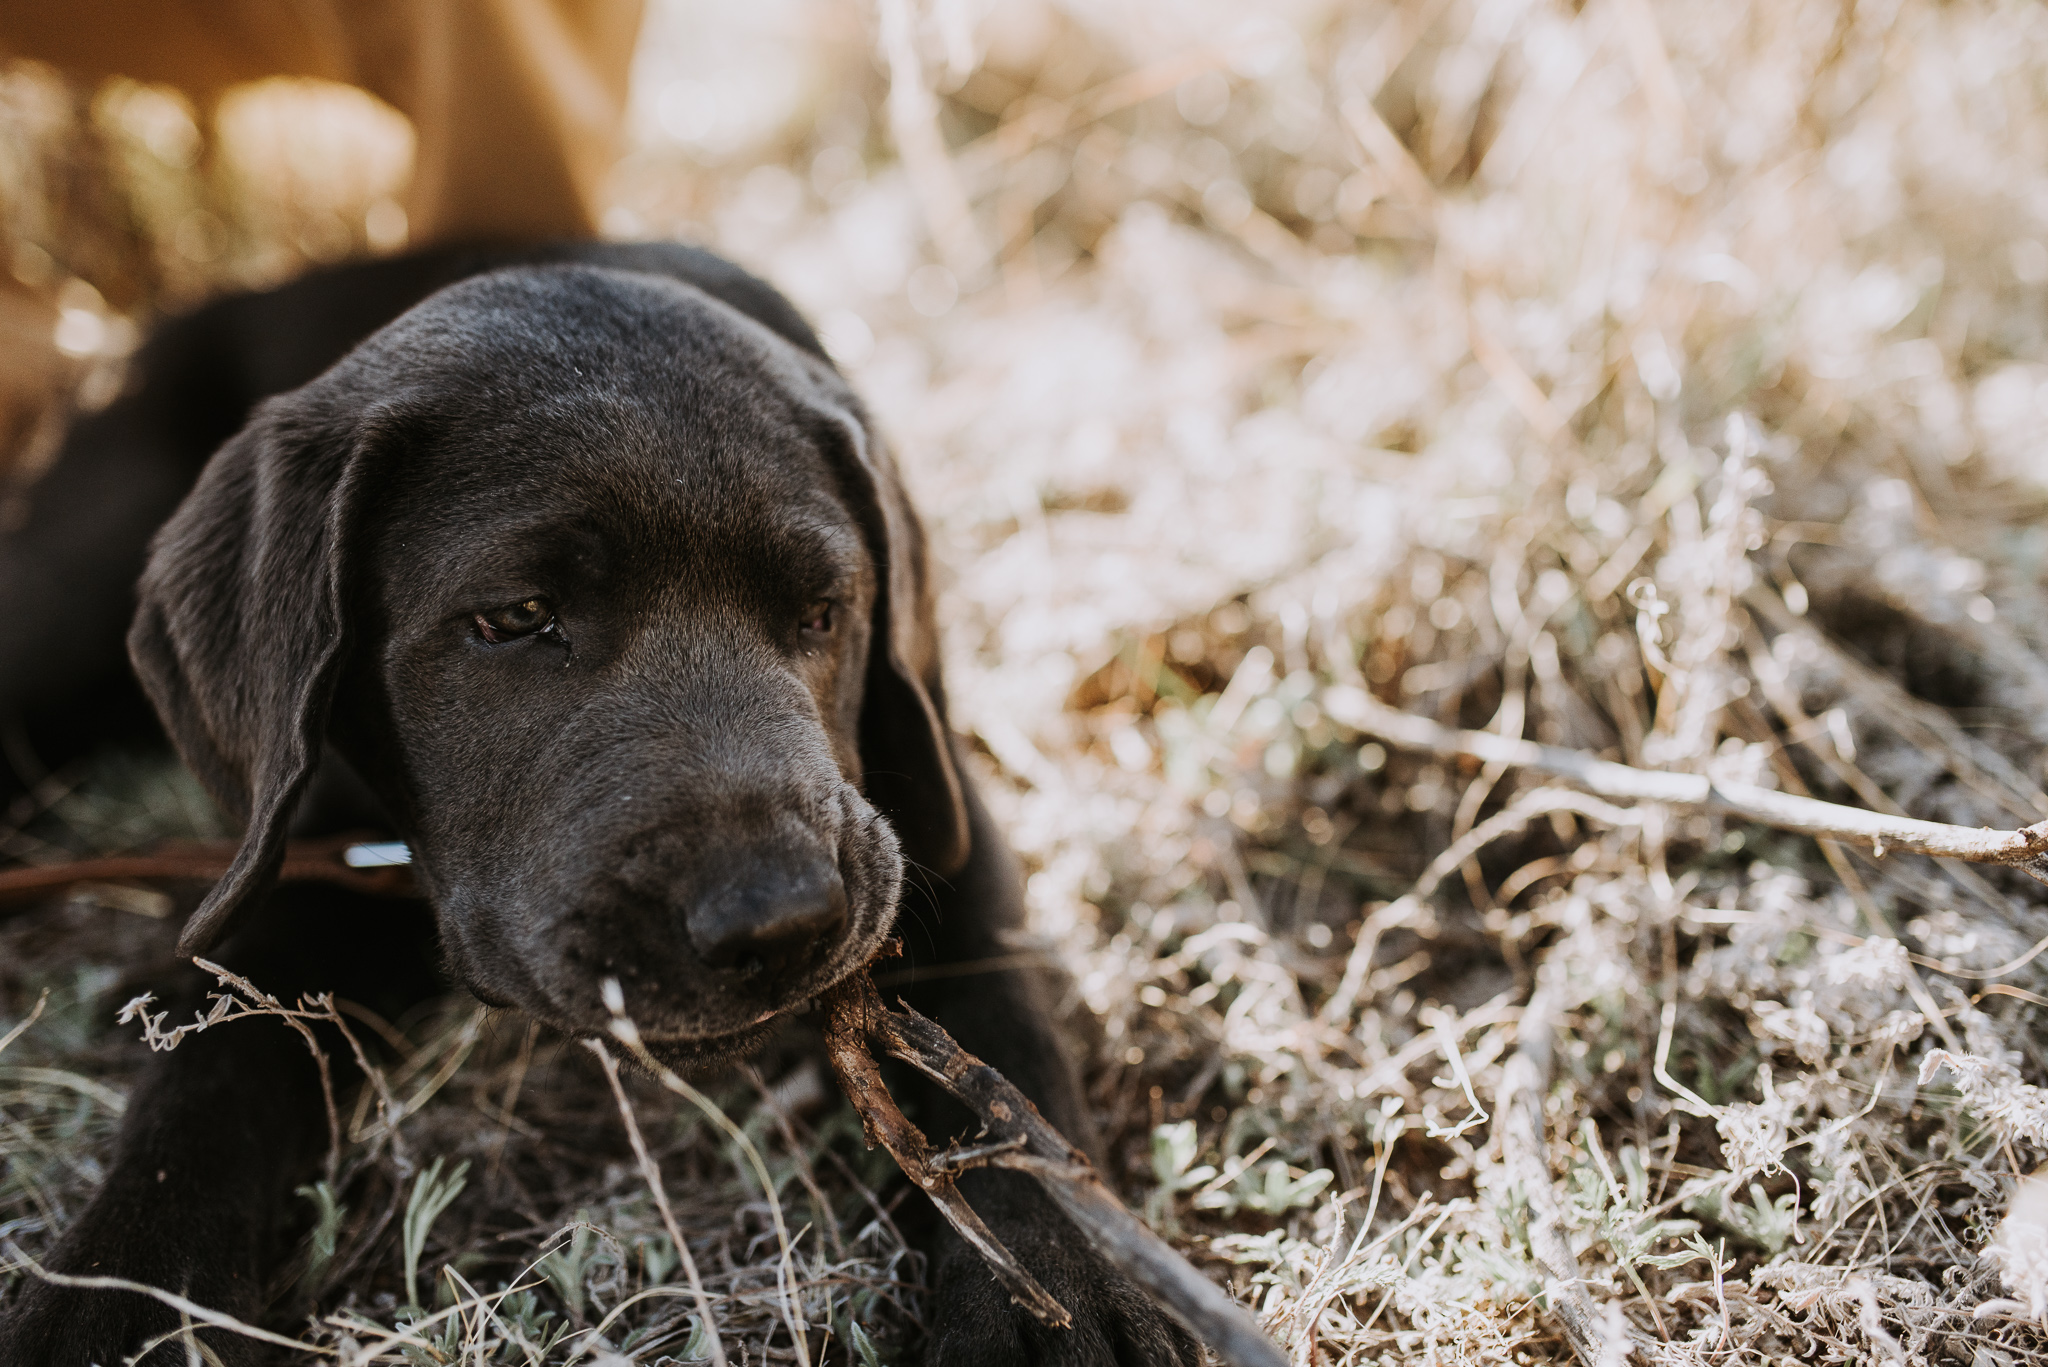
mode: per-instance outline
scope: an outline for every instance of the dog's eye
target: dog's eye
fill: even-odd
[[[494,644],[516,638],[538,634],[549,630],[554,624],[553,610],[545,600],[534,598],[475,615],[475,622],[483,639]]]
[[[803,629],[807,632],[822,634],[830,633],[834,624],[833,604],[828,601],[820,601],[807,608],[803,616]]]

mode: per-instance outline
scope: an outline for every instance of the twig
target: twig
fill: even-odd
[[[1692,806],[1823,839],[1831,839],[1869,848],[1879,857],[1896,850],[2016,867],[2048,883],[2048,821],[2012,831],[1977,829],[1891,816],[1747,785],[1718,783],[1704,775],[1640,769],[1594,758],[1582,752],[1479,732],[1453,730],[1389,707],[1359,689],[1339,685],[1323,692],[1324,712],[1346,726],[1402,747],[1543,771],[1563,777],[1605,797]]]
[[[827,1043],[835,1072],[863,1121],[870,1143],[881,1142],[1028,1309],[1046,1323],[1065,1324],[1070,1318],[1016,1262],[959,1196],[950,1174],[970,1167],[1000,1167],[1033,1175],[1099,1253],[1184,1321],[1223,1361],[1236,1367],[1286,1367],[1286,1359],[1247,1312],[1154,1234],[1108,1190],[1086,1157],[1053,1128],[1013,1084],[957,1044],[941,1027],[913,1010],[893,1012],[884,1006],[866,972],[854,974],[824,998]],[[941,1171],[923,1136],[889,1097],[867,1044],[871,1042],[925,1074],[968,1107],[989,1135],[987,1142],[945,1154]],[[1056,1319],[1035,1303],[1039,1296],[1050,1305]]]
[[[1549,1089],[1552,1054],[1552,1019],[1558,1007],[1555,990],[1541,981],[1520,1019],[1517,1049],[1504,1066],[1495,1105],[1504,1164],[1529,1205],[1528,1241],[1543,1276],[1543,1301],[1585,1367],[1598,1367],[1604,1360],[1601,1336],[1590,1299],[1565,1234],[1544,1152],[1544,1101]]]
[[[619,1076],[618,1065],[601,1040],[587,1039],[581,1042],[597,1057],[604,1072],[627,1130],[628,1138],[665,1228],[674,1244],[708,1337],[713,1361],[720,1367],[726,1367],[727,1361],[710,1302],[693,1256],[673,1213],[659,1167],[646,1144]]]
[[[869,1147],[881,1144],[968,1244],[982,1256],[1014,1299],[1041,1322],[1054,1327],[1069,1327],[1072,1317],[1010,1254],[958,1191],[950,1171],[938,1167],[923,1132],[903,1114],[890,1095],[866,1043],[874,1026],[870,1017],[887,1014],[866,973],[859,973],[835,991],[825,1004],[828,1013],[825,1034],[829,1058],[841,1088],[859,1113]]]
[[[812,1360],[798,1299],[792,1240],[787,1230],[775,1184],[757,1147],[744,1131],[709,1098],[649,1052],[635,1022],[625,1012],[622,988],[616,978],[605,978],[601,984],[604,1004],[612,1017],[610,1034],[669,1091],[685,1098],[728,1137],[752,1169],[759,1184],[773,1224],[781,1256],[777,1273],[782,1313],[801,1363],[809,1364]]]

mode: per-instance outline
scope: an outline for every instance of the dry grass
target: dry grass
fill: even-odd
[[[1434,856],[1528,789],[1520,776],[1389,753],[1334,724],[1317,700],[1341,684],[1443,720],[1965,824],[2007,827],[2048,814],[2048,367],[2048,12],[1995,1],[1689,5],[1640,0],[1052,6],[790,1],[657,9],[611,228],[708,240],[783,284],[814,317],[895,434],[944,561],[951,692],[1007,831],[1032,868],[1033,953],[1061,965],[1130,1198],[1251,1304],[1300,1363],[1566,1361],[1531,1227],[1555,1216],[1611,1362],[2048,1362],[2041,1206],[1995,1233],[2026,1173],[2048,1158],[2047,896],[2016,874],[1859,853],[1678,811],[1520,820],[1426,899],[1401,899]],[[424,1300],[455,1306],[377,1362],[683,1362],[708,1349],[673,1246],[598,1068],[580,1050],[455,1004],[408,1023],[396,1126],[360,1111],[323,1222],[274,1325],[359,1358],[407,1316],[407,1207]],[[89,101],[19,70],[0,83],[9,236],[27,304],[77,314],[52,390],[105,393],[128,314],[360,242],[390,144],[366,133],[351,204],[314,203],[256,154],[195,162],[175,106],[130,89]],[[798,1040],[706,1096],[733,1129],[643,1086],[629,1091],[733,1361],[911,1359],[922,1303],[905,1202]],[[0,1058],[0,1233],[33,1254],[88,1195],[139,1049],[109,1021],[167,950],[161,921],[74,907],[9,921],[0,977],[11,1019],[51,985],[51,1006]],[[191,824],[189,795],[166,772],[112,757],[9,839],[28,860]],[[1532,1039],[1553,1042],[1538,1191],[1503,1151],[1502,1073]]]

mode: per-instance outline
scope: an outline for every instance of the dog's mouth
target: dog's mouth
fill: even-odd
[[[569,1038],[630,1041],[643,1047],[659,1061],[674,1066],[725,1059],[748,1052],[765,1042],[781,1021],[803,1016],[813,1009],[815,999],[846,975],[840,971],[808,991],[733,1022],[706,1023],[707,1028],[672,1023],[654,1003],[643,1003],[635,1011],[615,977],[600,982],[596,1011],[568,1008],[547,992],[535,990],[531,995],[505,991],[501,986],[465,982],[466,990],[489,1007],[520,1012]]]
[[[871,931],[835,945],[821,955],[818,966],[782,992],[763,993],[752,1000],[705,1001],[699,984],[628,972],[592,979],[565,975],[550,981],[523,974],[509,982],[498,974],[464,972],[460,964],[452,966],[453,975],[487,1005],[522,1012],[569,1038],[608,1040],[616,1052],[621,1043],[641,1045],[658,1062],[678,1069],[730,1060],[758,1050],[784,1022],[811,1013],[818,999],[869,960],[883,935]]]
[[[703,1034],[644,1034],[634,1028],[629,1031],[633,1039],[655,1063],[679,1071],[718,1064],[749,1055],[761,1047],[784,1021],[802,1018],[814,1011],[819,993],[795,999],[778,1008],[767,1010],[739,1029]],[[628,1045],[629,1056],[635,1051]],[[618,1034],[616,1027],[610,1033]]]
[[[635,1012],[618,978],[601,979],[599,996],[610,1019],[608,1026],[594,1028],[588,1017],[573,1027],[558,1021],[548,1022],[566,1034],[579,1037],[609,1037],[626,1043],[628,1054],[641,1047],[655,1062],[677,1069],[719,1063],[748,1055],[764,1044],[785,1021],[802,1018],[815,1010],[818,999],[867,962],[873,951],[856,944],[842,947],[827,973],[776,1005],[759,1010],[739,1024],[703,1029],[657,1024],[660,1013]],[[657,1020],[642,1019],[651,1013]]]

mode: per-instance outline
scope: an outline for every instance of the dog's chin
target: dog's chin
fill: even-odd
[[[822,995],[846,977],[849,970],[841,970],[803,996],[791,998],[780,1006],[735,1029],[700,1033],[675,1033],[641,1030],[638,1037],[649,1055],[659,1063],[677,1070],[709,1066],[737,1060],[757,1051],[784,1022],[810,1015]]]
[[[775,1032],[788,1013],[778,1013],[748,1027],[728,1033],[692,1037],[644,1038],[642,1042],[648,1054],[656,1063],[678,1072],[707,1068],[739,1060],[757,1051]]]
[[[871,961],[883,937],[871,934],[837,950],[821,976],[799,986],[797,992],[752,1020],[719,1023],[728,1028],[678,1030],[663,1028],[659,1020],[637,1019],[635,1023],[647,1051],[659,1061],[672,1067],[728,1061],[754,1051],[772,1035],[781,1022],[809,1015],[826,994]],[[630,1015],[633,1007],[628,997],[626,1005]]]
[[[678,1071],[701,1069],[737,1061],[755,1052],[770,1039],[784,1022],[804,1015],[814,1008],[813,997],[797,998],[734,1029],[685,1032],[635,1028],[632,1032],[653,1062]],[[631,1047],[621,1049],[614,1030],[595,1026],[588,1020],[571,1023],[548,1013],[533,1013],[545,1024],[571,1038],[601,1039],[630,1061],[637,1056]]]
[[[654,1003],[634,1003],[629,995],[622,1003],[640,1044],[655,1062],[679,1071],[713,1066],[738,1060],[760,1049],[784,1021],[808,1015],[821,997],[872,958],[875,947],[864,942],[839,955],[822,978],[803,985],[800,992],[751,1018],[683,1023]],[[536,988],[530,994],[493,991],[485,984],[469,983],[468,990],[489,1005],[521,1009],[545,1025],[569,1038],[606,1039],[618,1047],[612,1024],[581,1009],[567,1009],[551,994]],[[573,995],[592,1001],[606,994],[604,986]],[[629,1048],[623,1051],[628,1058],[635,1052]]]
[[[739,1060],[763,1046],[784,1021],[809,1010],[809,1001],[798,1001],[735,1029],[685,1033],[634,1028],[630,1033],[655,1063],[680,1071],[709,1067]],[[637,1058],[637,1050],[622,1044],[614,1030],[587,1017],[571,1021],[555,1010],[537,1010],[527,1007],[525,1013],[543,1025],[568,1038],[601,1041],[631,1066]]]

